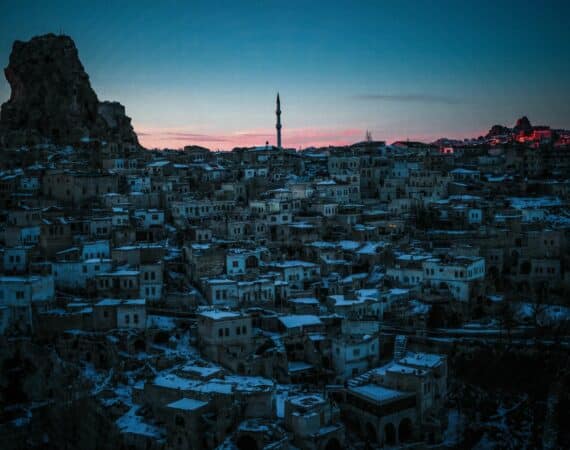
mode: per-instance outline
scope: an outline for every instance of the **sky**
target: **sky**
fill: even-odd
[[[124,104],[143,146],[177,148],[187,145],[202,145],[215,150],[275,142],[275,95],[281,92],[283,146],[298,148],[351,143],[363,140],[368,129],[375,139],[391,142],[400,139],[434,140],[440,137],[461,138],[483,135],[494,124],[513,125],[517,118],[526,114],[533,124],[547,124],[557,128],[570,128],[570,1],[462,1],[294,1],[168,1],[62,1],[0,0],[0,64],[5,68],[14,40],[27,40],[36,35],[52,32],[70,35],[78,47],[80,58],[100,100],[116,100]],[[8,100],[11,91],[7,81],[0,78],[0,103]]]

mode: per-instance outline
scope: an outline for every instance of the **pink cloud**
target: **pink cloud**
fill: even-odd
[[[227,134],[203,133],[190,131],[186,129],[158,128],[137,127],[137,131],[141,144],[148,148],[181,148],[187,145],[199,145],[214,149],[222,149],[229,150],[235,147],[263,145],[267,142],[274,144],[276,139],[275,130],[271,129],[253,130],[248,130]],[[362,139],[364,135],[363,130],[354,128],[338,129],[299,128],[283,130],[283,143],[285,147],[302,148],[312,146],[321,146],[349,144]]]

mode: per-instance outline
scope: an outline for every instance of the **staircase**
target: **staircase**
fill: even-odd
[[[401,359],[406,355],[407,337],[406,335],[397,335],[395,339],[394,350],[394,361],[398,361]]]
[[[397,335],[395,339],[394,350],[394,360],[397,361],[401,359],[406,356],[407,339],[407,335]],[[359,375],[359,376],[352,378],[347,381],[347,387],[352,388],[363,385],[370,382],[376,372],[376,369],[372,369]]]
[[[372,380],[371,379],[374,373],[374,370],[370,370],[370,371],[363,373],[358,376],[347,381],[347,384],[349,388],[351,388],[359,386],[367,383]]]

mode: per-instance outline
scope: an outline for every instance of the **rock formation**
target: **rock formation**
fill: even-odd
[[[112,102],[100,102],[90,84],[89,78],[80,60],[76,46],[71,37],[60,35],[49,34],[32,38],[29,42],[15,41],[5,73],[6,78],[11,86],[11,98],[1,107],[0,118],[0,131],[1,141],[7,146],[41,143],[47,141],[59,144],[74,144],[86,137],[108,141],[133,143],[138,145],[138,140],[122,105]]]
[[[524,117],[519,118],[516,123],[513,129],[514,132],[518,134],[519,133],[526,133],[524,134],[531,132],[533,127],[532,126],[529,120],[526,116],[522,116]]]
[[[497,124],[492,126],[487,135],[487,138],[503,135],[507,135],[510,134],[512,130],[507,127]]]

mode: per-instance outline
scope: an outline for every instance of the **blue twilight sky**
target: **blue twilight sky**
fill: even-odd
[[[369,128],[376,139],[471,137],[484,133],[493,123],[512,125],[518,116],[528,115],[532,123],[570,128],[570,1],[372,1],[190,1],[51,1],[0,0],[0,62],[5,68],[14,39],[27,40],[37,34],[63,31],[75,40],[82,62],[100,99],[117,100],[125,105],[142,142],[146,146],[175,147],[195,143],[215,149],[274,142],[274,96],[279,89],[282,98],[283,145],[298,147],[358,141]],[[0,83],[0,101],[8,100],[11,90],[3,77]]]

